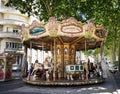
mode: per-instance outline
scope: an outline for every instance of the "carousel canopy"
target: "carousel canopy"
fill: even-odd
[[[97,48],[101,46],[101,42],[102,42],[106,39],[107,33],[103,26],[102,25],[96,26],[94,24],[93,20],[90,20],[85,24],[82,23],[77,21],[75,18],[70,18],[61,22],[55,21],[57,20],[53,17],[51,17],[47,23],[42,23],[44,22],[38,23],[37,21],[33,21],[32,23],[29,27],[25,27],[25,25],[22,26],[23,36],[23,44],[29,47],[30,47],[30,42],[32,43],[32,47],[36,49],[40,49],[44,47],[44,49],[46,49],[50,50],[52,44],[55,39],[56,43],[61,45],[66,43],[67,44],[74,45],[72,44],[76,45],[77,50],[84,50],[86,46],[86,49],[92,49]]]

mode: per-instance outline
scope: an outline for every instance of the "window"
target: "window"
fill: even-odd
[[[1,24],[0,27],[0,32],[3,32],[3,28]]]
[[[9,42],[6,42],[6,48],[8,49],[12,49],[10,48],[15,49],[22,48],[22,43]]]
[[[0,50],[1,48],[1,40],[0,42]]]
[[[13,33],[18,33],[18,29],[13,29]]]
[[[10,47],[9,42],[6,42],[6,48],[9,48]]]
[[[22,44],[20,42],[19,44],[19,48],[22,48]]]
[[[7,27],[6,30],[6,32],[12,32],[12,28],[11,27]]]
[[[12,43],[12,48],[15,48],[15,44],[14,46],[15,43]]]
[[[14,44],[15,46],[16,49],[18,47],[17,44],[17,43]]]
[[[9,45],[10,43],[10,47],[8,48],[12,48],[12,43],[10,41]]]

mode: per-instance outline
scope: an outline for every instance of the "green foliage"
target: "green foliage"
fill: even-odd
[[[101,50],[102,49],[99,48],[95,49],[93,54],[94,56],[99,54],[101,51]]]
[[[93,19],[96,25],[97,24],[103,24],[108,32],[108,36],[106,40],[105,45],[106,51],[110,49],[110,48],[115,45],[112,44],[113,40],[119,41],[120,41],[120,40],[118,40],[119,36],[120,24],[120,0],[9,0],[7,6],[13,6],[17,9],[20,10],[21,13],[28,14],[28,16],[36,16],[41,20],[47,21],[49,18],[49,17],[53,16],[56,17],[57,20],[61,20],[66,19],[70,17],[74,17],[78,20],[84,22],[86,22],[86,20]],[[116,41],[116,47],[118,50],[118,44]]]

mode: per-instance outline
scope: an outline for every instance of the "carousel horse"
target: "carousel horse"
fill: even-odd
[[[46,80],[49,81],[50,74],[52,70],[53,66],[51,60],[51,58],[50,57],[46,57],[45,60],[46,61],[43,61],[44,68],[46,71]]]
[[[43,67],[43,64],[37,62],[39,61],[37,59],[34,64],[33,69],[32,76],[33,74],[33,79],[39,78],[43,78],[43,77],[45,73],[45,71]]]
[[[67,80],[74,80],[73,77],[74,72],[71,72],[70,67],[72,65],[66,65],[65,69],[66,67],[66,71],[67,75],[65,76],[67,76]]]
[[[53,67],[51,60],[51,58],[50,57],[46,57],[44,61],[43,60],[43,64],[39,63],[38,64],[38,60],[36,60],[33,67],[33,71],[32,74],[34,79],[36,79],[36,77],[41,78],[43,78],[44,75],[47,81],[49,81],[49,77],[50,75],[49,74],[52,70],[52,65]]]

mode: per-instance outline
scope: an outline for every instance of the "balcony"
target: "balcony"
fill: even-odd
[[[1,32],[0,30],[0,38],[10,38],[21,39],[22,37],[23,36],[19,33],[7,32]]]
[[[2,5],[0,8],[0,12],[10,12],[10,11],[14,12],[18,12],[19,13],[14,7],[7,7]]]
[[[7,24],[16,25],[21,26],[22,24],[26,24],[24,25],[28,26],[28,23],[22,21],[10,19],[2,19],[1,21],[0,19],[0,24],[4,24],[2,25]]]

